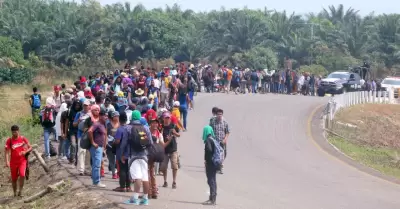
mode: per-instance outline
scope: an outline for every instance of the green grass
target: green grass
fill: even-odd
[[[31,144],[34,144],[38,143],[41,138],[42,132],[43,134],[43,128],[39,125],[41,124],[34,125],[33,126],[34,122],[31,117],[25,117],[27,118],[22,118],[17,120],[15,123],[16,126],[17,124],[20,128],[20,134],[24,136],[29,140]],[[4,145],[7,138],[12,136],[11,135],[11,126],[14,125],[14,124],[5,123],[1,123],[0,126],[0,143]]]
[[[359,162],[363,164],[379,171],[387,175],[393,176],[399,178],[400,178],[400,150],[391,149],[387,148],[378,148],[367,146],[357,144],[341,138],[334,136],[329,136],[328,139],[330,143],[331,143],[348,156]]]

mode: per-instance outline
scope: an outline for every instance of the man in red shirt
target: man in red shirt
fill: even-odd
[[[19,128],[16,124],[11,127],[12,137],[7,139],[5,146],[5,151],[6,167],[9,167],[11,172],[12,184],[14,195],[15,197],[17,194],[17,181],[19,176],[19,189],[18,196],[22,196],[21,195],[24,184],[24,180],[27,166],[27,159],[25,155],[32,150],[32,148],[27,139],[19,134]]]

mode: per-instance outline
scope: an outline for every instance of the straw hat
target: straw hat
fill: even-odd
[[[144,93],[144,91],[140,88],[134,92],[136,93],[134,94],[139,95],[143,95]]]

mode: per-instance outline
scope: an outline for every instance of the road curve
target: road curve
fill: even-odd
[[[280,95],[230,95],[218,93],[214,94],[202,94],[196,97],[196,103],[195,110],[189,112],[188,132],[183,133],[178,142],[178,149],[180,153],[182,168],[178,171],[177,190],[159,187],[160,194],[158,200],[150,200],[149,209],[194,209],[211,208],[200,204],[208,198],[208,189],[204,167],[204,146],[201,139],[202,129],[208,122],[211,114],[211,107],[216,106],[224,109],[225,117],[231,128],[232,134],[228,141],[228,154],[225,165],[224,174],[217,176],[218,192],[216,208],[221,209],[400,209],[400,186],[366,174],[328,155],[318,148],[310,138],[307,126],[309,116],[314,109],[321,104],[326,103],[326,98]],[[95,189],[121,208],[132,208],[133,206],[120,204],[132,194],[128,193],[117,193],[110,190],[118,186],[117,182],[108,175],[102,181],[107,184],[107,189]],[[77,176],[85,185],[90,186],[91,182],[90,177]],[[171,186],[171,171],[168,170],[168,180]],[[162,185],[162,178],[158,176],[157,181],[158,185]],[[77,174],[73,167],[65,165],[73,173]]]
[[[197,203],[207,199],[207,188],[203,166],[203,146],[201,138],[202,128],[208,121],[211,114],[211,108],[216,105],[224,110],[225,119],[229,122],[232,133],[228,143],[228,154],[225,167],[225,174],[217,176],[218,188],[218,208],[232,209],[236,208],[251,209],[255,208],[316,209],[396,209],[400,208],[400,200],[397,196],[400,192],[400,186],[385,181],[371,176],[357,170],[328,156],[315,146],[307,133],[307,121],[313,109],[317,106],[326,102],[326,98],[279,95],[228,95],[227,94],[203,94],[198,97],[194,111],[189,112],[188,132],[178,142],[181,155],[182,168],[179,176],[183,181],[176,202],[181,204],[169,208],[204,208]]]

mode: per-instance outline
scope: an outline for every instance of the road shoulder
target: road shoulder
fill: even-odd
[[[328,141],[325,135],[325,132],[323,128],[322,123],[321,114],[325,106],[319,106],[313,108],[310,113],[307,125],[308,133],[310,139],[317,149],[323,152],[333,160],[337,162],[353,168],[366,175],[369,175],[374,177],[385,181],[389,183],[394,184],[400,185],[400,180],[390,176],[385,175],[378,171],[357,162],[345,155],[334,146],[330,143]]]

